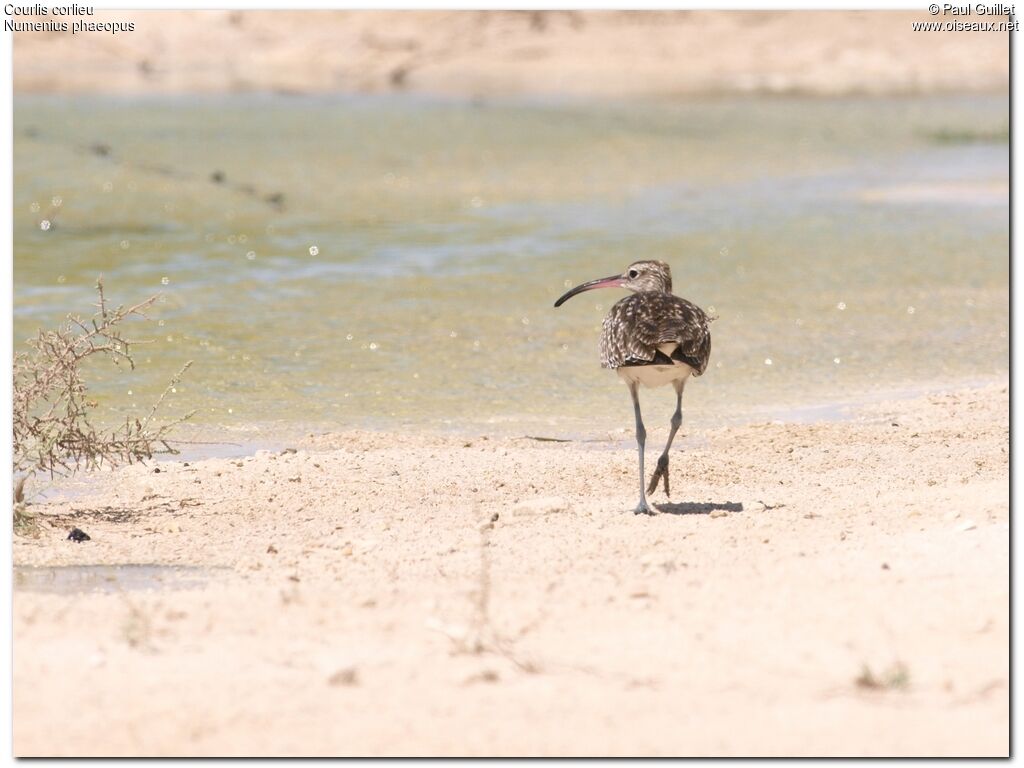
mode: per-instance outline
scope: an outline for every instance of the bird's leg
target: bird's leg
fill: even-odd
[[[674,382],[677,396],[677,406],[670,422],[671,428],[665,448],[658,461],[657,467],[647,488],[647,493],[654,493],[657,488],[659,479],[663,479],[666,497],[669,497],[669,452],[674,438],[681,424],[682,419],[681,408],[681,399],[685,382]]]
[[[656,513],[647,505],[645,491],[644,453],[646,438],[646,431],[642,421],[641,413],[638,395],[638,384],[634,382],[629,385],[634,406],[636,426],[636,438],[638,446],[639,462],[640,500],[634,514],[643,514],[652,515]]]

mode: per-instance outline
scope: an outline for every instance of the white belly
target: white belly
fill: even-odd
[[[637,383],[648,388],[659,387],[677,381],[685,381],[693,372],[691,367],[683,363],[677,362],[673,365],[649,365],[624,367],[616,369],[616,373],[628,384]]]

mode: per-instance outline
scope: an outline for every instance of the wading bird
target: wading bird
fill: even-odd
[[[711,343],[709,325],[711,318],[695,304],[673,295],[670,267],[662,261],[639,261],[630,265],[623,274],[586,282],[568,291],[554,303],[556,308],[578,293],[600,288],[623,288],[634,292],[613,305],[603,322],[600,344],[601,366],[615,371],[627,384],[633,401],[639,457],[640,500],[635,514],[656,514],[647,503],[646,494],[654,492],[663,478],[666,497],[669,493],[669,450],[682,421],[681,400],[685,384],[690,375],[700,376],[705,370],[709,359]],[[673,384],[677,397],[677,406],[670,422],[671,427],[667,443],[645,492],[644,455],[646,431],[642,420],[638,394],[639,386],[657,387]]]

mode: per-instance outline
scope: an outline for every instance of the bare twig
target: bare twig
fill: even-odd
[[[480,564],[476,594],[474,625],[469,631],[453,632],[443,624],[438,624],[436,628],[448,635],[454,641],[457,652],[478,655],[489,653],[497,654],[507,659],[524,672],[533,673],[540,671],[539,665],[533,661],[522,657],[513,646],[512,642],[496,629],[492,620],[490,608],[492,587],[491,580],[491,532],[497,519],[497,515],[479,523],[480,541]]]
[[[97,403],[90,398],[82,373],[82,361],[95,356],[106,357],[116,364],[125,363],[133,369],[132,347],[142,342],[124,336],[121,326],[130,317],[146,318],[146,310],[158,299],[156,295],[134,305],[113,307],[108,304],[101,277],[96,284],[97,295],[96,312],[87,320],[72,314],[55,330],[40,329],[36,337],[28,341],[28,349],[15,355],[13,383],[13,471],[20,477],[17,487],[23,491],[25,478],[37,472],[51,476],[71,474],[79,470],[142,461],[161,453],[177,453],[168,440],[171,430],[189,417],[191,413],[162,424],[155,424],[155,416],[168,394],[191,364],[187,363],[172,380],[144,420],[126,418],[124,424],[114,429],[101,429],[91,422]]]

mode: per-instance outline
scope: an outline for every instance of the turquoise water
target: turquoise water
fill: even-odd
[[[169,416],[196,407],[196,424],[224,433],[363,427],[577,432],[631,424],[626,389],[598,365],[596,346],[601,318],[620,291],[589,292],[554,311],[551,303],[570,285],[619,271],[638,257],[670,262],[677,293],[716,313],[711,368],[686,388],[687,419],[702,424],[776,408],[816,407],[887,389],[984,380],[1008,372],[1008,101],[994,96],[823,100],[779,98],[620,105],[467,103],[398,98],[295,98],[270,96],[147,100],[20,98],[15,100],[14,293],[16,347],[40,325],[57,323],[68,311],[90,312],[94,279],[102,273],[110,299],[131,302],[160,291],[151,322],[132,329],[153,342],[138,349],[139,367],[132,373],[101,364],[89,372],[105,418],[145,409],[186,359],[195,363],[167,406]],[[669,415],[672,397],[667,392],[645,396]]]

